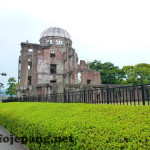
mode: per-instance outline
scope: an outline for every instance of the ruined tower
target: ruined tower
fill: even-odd
[[[74,48],[72,48],[72,40],[70,34],[66,31],[60,28],[52,27],[42,32],[40,39],[40,44],[25,42],[21,42],[21,55],[19,56],[18,71],[18,81],[19,85],[17,89],[18,96],[23,96],[39,94],[43,95],[45,94],[49,94],[53,92],[63,92],[64,88],[69,89],[79,90],[87,85],[90,87],[93,87],[101,84],[100,72],[94,71],[86,67],[86,64],[84,60],[80,60],[80,64],[78,64],[78,57],[76,52]]]

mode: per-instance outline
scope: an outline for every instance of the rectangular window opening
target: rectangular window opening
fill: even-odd
[[[28,70],[32,69],[31,68],[30,64],[29,66],[28,64]]]
[[[92,81],[88,79],[87,82],[87,84],[90,84],[91,82]]]
[[[60,44],[61,44],[62,47],[63,45],[63,41],[62,40]]]
[[[32,62],[28,60],[28,68],[29,70],[32,69]]]
[[[81,83],[81,71],[79,71],[78,74],[78,83]]]
[[[70,83],[72,83],[72,74],[70,74]]]
[[[33,49],[28,49],[28,52],[31,53],[33,52]]]
[[[55,57],[55,51],[53,49],[50,53],[50,57]]]
[[[29,76],[28,77],[28,85],[31,85],[31,78],[33,77]]]
[[[56,83],[56,80],[51,80],[50,83]]]
[[[52,40],[50,40],[50,45],[52,45]]]
[[[19,63],[19,70],[21,70],[21,63]]]
[[[56,74],[56,64],[51,64],[50,67],[50,73],[54,74],[55,72]]]

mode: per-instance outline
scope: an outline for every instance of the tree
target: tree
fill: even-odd
[[[101,75],[102,84],[120,84],[122,81],[124,77],[124,71],[117,66],[114,66],[114,64],[110,62],[101,63],[101,61],[95,60],[94,61],[89,63],[91,69],[93,70],[100,71]]]
[[[12,99],[13,94],[14,95],[16,95],[16,85],[17,87],[16,79],[14,77],[10,77],[12,78],[9,78],[7,85],[9,86],[6,90],[6,94],[10,95]]]
[[[120,70],[119,67],[114,65],[113,63],[109,62],[101,63],[101,61],[95,60],[94,61],[89,63],[91,69],[93,70],[100,71],[101,75],[102,84],[118,84],[131,85],[146,84],[150,84],[150,64],[142,63],[140,63],[134,66],[123,66],[122,70],[121,68]]]
[[[135,75],[138,82],[138,83],[142,84],[146,84],[150,83],[150,64],[142,63],[135,65],[134,70]]]
[[[129,85],[133,85],[138,84],[136,80],[136,76],[134,74],[134,66],[123,66],[122,70],[123,70],[125,74],[125,78],[124,79],[122,82],[122,84]]]
[[[138,64],[134,66],[125,66],[122,68],[126,75],[125,78],[126,79],[122,82],[126,82],[126,84],[138,85],[139,84],[146,84],[150,83],[150,64],[143,63],[139,63],[141,64]]]

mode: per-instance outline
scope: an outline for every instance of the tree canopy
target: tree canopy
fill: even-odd
[[[16,85],[17,87],[16,79],[13,77],[12,77],[8,79],[8,81],[7,85],[9,86],[6,90],[6,94],[10,95],[12,99],[12,96],[15,96],[16,94]]]
[[[121,70],[117,65],[116,67],[113,63],[109,62],[102,63],[101,61],[95,60],[91,62],[90,61],[89,65],[92,70],[100,71],[101,75],[101,78],[102,84],[118,84],[133,85],[142,84],[146,84],[150,83],[150,64],[142,63],[140,63],[134,66],[123,66]]]
[[[129,84],[134,84],[132,85],[141,84],[146,84],[150,83],[150,64],[142,63],[140,63],[134,66],[125,66],[122,68],[125,73],[126,76],[125,77],[124,83]]]
[[[101,61],[95,60],[94,61],[89,63],[91,69],[94,70],[99,71],[101,72],[101,76],[102,84],[120,84],[122,81],[124,77],[124,72],[121,68],[120,70],[119,67],[114,65],[113,63],[109,62],[101,63]]]

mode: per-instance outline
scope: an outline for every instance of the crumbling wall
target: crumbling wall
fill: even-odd
[[[101,84],[100,72],[98,72],[91,70],[84,70],[86,71],[82,71],[82,84],[86,84],[99,85]],[[89,80],[89,84],[88,82]]]
[[[61,54],[61,52],[55,47],[50,47],[49,49],[45,49],[40,52],[39,53],[37,57],[38,58],[37,67],[38,79],[38,83],[50,83],[52,81],[63,82],[63,78],[62,76],[64,72],[64,67],[63,60]],[[56,65],[56,73],[51,73],[51,64],[54,65]],[[55,57],[51,57],[51,52],[54,51]]]
[[[21,45],[22,47],[21,56],[19,60],[20,66],[22,69],[18,70],[18,74],[20,79],[19,87],[18,90],[27,95],[42,94],[42,95],[51,93],[56,92],[63,92],[64,89],[73,90],[77,91],[86,88],[93,88],[95,84],[96,85],[100,85],[101,83],[100,73],[89,69],[86,65],[86,62],[83,60],[80,61],[80,64],[78,64],[78,56],[74,49],[71,46],[71,44],[67,44],[68,41],[63,40],[63,45],[56,43],[58,42],[56,38],[48,39],[49,40],[52,40],[52,44],[50,44],[50,41],[48,45],[29,43],[22,43]],[[81,75],[81,81],[79,81],[78,76],[79,72]],[[30,48],[32,52],[28,53]]]

